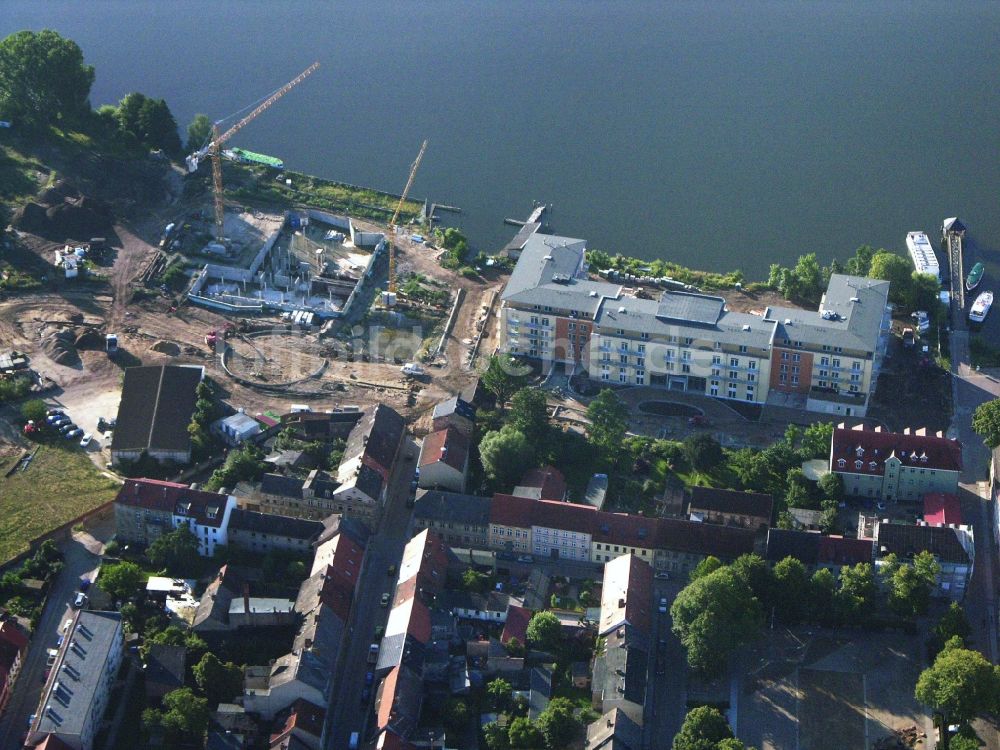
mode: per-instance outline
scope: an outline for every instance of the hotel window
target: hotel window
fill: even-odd
[[[571,331],[575,331],[576,327],[576,325],[573,321],[568,324],[568,330]]]
[[[838,368],[841,366],[841,360],[838,358],[834,358],[833,361],[833,367]]]
[[[730,386],[727,393],[728,397],[728,398],[735,399],[737,396],[737,394],[735,386]]]
[[[852,384],[851,386],[850,384],[850,392],[854,393],[858,393],[860,388],[856,385]]]
[[[830,361],[829,357],[822,357],[819,363],[823,366],[828,366]]]
[[[644,344],[637,344],[637,349],[639,353],[645,353],[646,349],[646,345]]]
[[[860,460],[856,460],[855,463],[855,468],[859,470],[863,467],[863,462]]]
[[[752,382],[751,383],[755,381],[755,374],[751,373],[749,373],[748,375],[747,373],[747,378],[748,382]]]
[[[718,365],[721,364],[722,360],[721,355],[713,355],[712,362],[712,364]]]
[[[730,368],[735,368],[739,367],[739,359],[735,358],[730,358],[729,363]]]
[[[684,340],[684,344],[688,346],[689,346],[694,343],[693,342],[693,338],[689,337],[685,337]]]
[[[681,369],[682,373],[689,373],[691,372],[690,365],[688,364],[682,364],[682,365]]]
[[[690,350],[682,350],[681,355],[682,360],[686,361],[690,361],[691,357],[691,353]]]
[[[610,362],[611,356],[610,352],[603,352],[602,355],[602,361],[606,362]]]
[[[860,381],[861,376],[860,373],[851,373],[850,379],[855,382]]]
[[[619,347],[621,351],[623,351],[627,352],[629,348],[628,342],[625,341],[621,342]]]
[[[673,371],[675,369],[674,367],[674,363],[672,362],[668,362],[666,363],[665,364],[665,370],[669,371]]]
[[[757,361],[755,360],[750,360],[748,363],[748,369],[752,370],[756,370],[757,368]]]
[[[799,377],[797,374],[793,374],[791,380],[791,384],[794,385],[798,385],[799,383]]]
[[[853,361],[855,362],[852,362],[851,369],[857,371],[861,370],[861,363],[857,361]]]
[[[780,372],[783,373],[787,373],[788,369],[788,365],[784,364],[780,364]]]
[[[795,362],[799,362],[801,359],[801,355],[798,353],[794,353],[792,356],[792,361]]]
[[[834,352],[838,353],[842,353],[843,352],[843,348],[839,346],[835,346],[837,347],[834,347]]]
[[[619,373],[619,378],[620,382],[625,383],[627,379],[626,370],[625,368],[620,368]]]
[[[828,370],[822,369],[819,372],[819,376],[822,378],[827,378],[829,374]]]
[[[838,468],[845,468],[846,464],[846,460],[842,458],[838,460]]]
[[[636,370],[636,384],[640,385],[644,385],[644,370]]]
[[[641,332],[639,337],[643,340],[648,340],[650,336],[648,332]]]
[[[789,360],[789,353],[784,351],[781,354],[781,359],[785,361]]]
[[[710,390],[709,395],[712,396],[718,396],[719,390],[717,384],[710,386]]]
[[[616,335],[620,336],[624,336],[626,334],[625,333],[624,329],[617,329],[616,334]]]
[[[715,342],[714,343],[714,349],[719,351],[722,347],[721,342],[717,341]]]
[[[644,365],[644,357],[637,357],[636,360],[636,366],[639,367],[643,367]]]
[[[793,364],[791,371],[793,375],[797,376],[800,370],[798,366],[794,365]]]
[[[740,345],[738,351],[741,353],[747,353],[748,349],[749,348],[745,345]]]
[[[828,385],[828,381],[824,380],[819,380],[818,384],[820,388],[826,388]]]
[[[627,355],[623,354],[619,357],[620,364],[624,365],[628,363],[628,359]]]

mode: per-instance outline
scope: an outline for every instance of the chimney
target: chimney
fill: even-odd
[[[624,608],[626,605],[626,601],[624,598],[620,598],[618,602],[618,608]]]

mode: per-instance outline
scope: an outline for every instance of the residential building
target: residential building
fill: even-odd
[[[184,686],[187,650],[185,646],[178,646],[163,644],[151,644],[148,648],[143,666],[143,674],[146,699],[148,704],[158,705],[166,694]]]
[[[959,441],[947,438],[940,432],[934,434],[922,429],[913,431],[906,429],[901,433],[888,432],[878,427],[870,429],[860,425],[848,429],[842,422],[834,431],[831,443],[830,470],[842,477],[845,494],[894,501],[919,502],[926,494],[939,493],[956,494],[962,465],[962,447]]]
[[[902,562],[910,561],[915,555],[925,551],[932,553],[941,567],[936,594],[958,601],[963,598],[972,575],[975,556],[974,534],[972,526],[931,526],[923,524],[900,524],[874,520],[874,542],[876,553],[876,566],[881,566],[886,556],[893,553]]]
[[[318,538],[325,528],[321,521],[251,511],[235,507],[231,512],[228,528],[228,537],[230,545],[262,554],[272,551],[285,551],[303,553],[310,552],[312,543]]]
[[[245,588],[243,596],[233,598],[230,602],[228,617],[230,627],[234,629],[245,628],[271,628],[294,624],[296,617],[295,604],[292,600],[275,597],[251,597]]]
[[[95,737],[102,723],[110,694],[123,657],[123,631],[121,614],[114,612],[75,610],[41,694],[41,698],[27,733],[26,744],[33,747],[50,735],[74,750],[93,750]]]
[[[483,594],[456,589],[451,589],[442,592],[437,598],[435,603],[438,608],[445,610],[460,619],[472,619],[486,622],[505,623],[510,603],[510,596],[504,592],[493,591]]]
[[[600,647],[594,658],[593,675],[591,688],[593,708],[603,714],[616,708],[621,708],[629,712],[640,711],[644,704],[652,642],[653,570],[649,564],[630,554],[619,557],[605,564],[600,615],[598,630]]]
[[[810,573],[820,568],[828,568],[838,575],[842,567],[873,562],[874,546],[871,539],[857,539],[834,535],[828,536],[813,531],[789,530],[770,528],[768,532],[764,558],[773,565],[788,557],[799,560]]]
[[[499,494],[494,496],[490,518],[490,545],[493,549],[532,554],[551,559],[590,560],[591,541],[598,512],[593,507],[545,500],[538,500]]]
[[[501,643],[505,645],[513,638],[523,645],[527,644],[527,627],[533,614],[531,610],[519,605],[511,604],[508,608],[506,615],[504,626],[501,636]]]
[[[423,702],[424,685],[422,679],[412,671],[404,667],[393,667],[379,685],[375,700],[376,729],[380,732],[389,731],[405,739],[412,735],[418,724]]]
[[[639,750],[643,749],[642,736],[643,717],[641,711],[628,711],[617,706],[587,726],[587,736],[584,746],[585,750]]]
[[[488,541],[491,498],[432,490],[418,490],[415,497],[413,517],[415,530],[430,529],[438,535],[449,546],[462,548],[485,549]]]
[[[439,489],[460,493],[464,493],[468,468],[470,448],[469,438],[457,429],[451,426],[431,433],[424,438],[418,462],[420,470],[418,486],[425,489]]]
[[[28,639],[18,628],[14,620],[6,620],[0,623],[0,713],[4,710],[9,700],[22,665],[28,644]]]
[[[228,526],[232,510],[237,506],[235,496],[194,489],[184,484],[148,479],[127,479],[115,499],[114,506],[117,538],[121,541],[149,544],[161,535],[185,524],[197,538],[199,555],[208,556],[214,555],[215,545],[228,545]]]
[[[245,442],[250,441],[262,433],[261,423],[241,410],[234,414],[216,421],[212,424],[212,428],[228,446],[237,446]]]
[[[463,433],[466,437],[471,438],[474,426],[476,413],[476,407],[458,395],[435,405],[432,415],[433,430],[436,431],[451,427]]]
[[[306,700],[302,699],[293,702],[282,722],[279,716],[278,730],[271,735],[269,747],[273,750],[287,750],[292,746],[288,744],[293,738],[299,742],[304,750],[321,750],[326,716],[326,711],[318,705],[313,704]]]
[[[191,629],[202,636],[214,632],[227,631],[233,628],[229,620],[230,607],[233,600],[243,595],[249,583],[229,565],[223,565],[207,587],[200,600],[193,619]]]
[[[346,439],[353,428],[361,419],[363,415],[361,411],[305,412],[299,411],[281,415],[280,420],[280,430],[290,430],[293,437],[306,442],[323,441],[334,439]]]
[[[641,299],[617,284],[588,278],[583,240],[532,233],[524,239],[516,265],[501,296],[499,334],[501,351],[540,361],[544,367],[554,364],[587,371],[591,379],[622,384],[659,386],[731,400],[788,405],[847,416],[865,415],[887,345],[891,317],[887,302],[889,282],[833,274],[817,311],[769,306],[762,316],[729,311],[722,297],[680,291],[664,291],[658,299]]]
[[[130,366],[125,371],[122,394],[110,451],[113,464],[125,460],[135,461],[144,453],[159,461],[171,461],[177,463],[189,463],[191,459],[191,443],[188,428],[194,412],[197,399],[196,390],[204,375],[204,367],[190,365]]]
[[[567,486],[564,475],[556,468],[550,465],[530,469],[523,475],[511,494],[518,497],[534,499],[562,501],[566,499],[567,491]]]
[[[692,487],[689,506],[689,515],[691,519],[705,522],[752,529],[766,529],[771,525],[773,509],[773,498],[767,494],[702,487]]]

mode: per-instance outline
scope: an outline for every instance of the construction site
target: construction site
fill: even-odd
[[[16,350],[57,404],[72,412],[81,429],[94,430],[100,417],[114,417],[120,396],[122,369],[139,364],[198,363],[222,387],[227,403],[251,413],[287,410],[293,404],[308,404],[316,410],[384,402],[411,418],[418,433],[428,424],[431,405],[467,386],[476,375],[476,356],[494,351],[495,327],[486,324],[502,289],[503,277],[489,269],[477,279],[444,268],[429,225],[421,224],[407,197],[426,145],[408,171],[401,165],[402,194],[382,194],[385,222],[361,217],[298,201],[269,203],[234,195],[223,182],[222,148],[232,135],[276,100],[292,81],[225,132],[217,123],[209,143],[183,167],[163,161],[146,179],[146,193],[161,196],[125,213],[113,203],[115,218],[100,226],[105,249],[75,278],[56,272],[51,261],[58,249],[88,242],[81,233],[36,232],[15,225],[5,244],[24,257],[39,284],[0,299],[0,350]],[[274,167],[233,165],[234,184],[253,168],[253,179],[286,188],[291,180]],[[0,442],[20,440],[8,423],[0,419]],[[103,468],[105,447],[94,443],[90,457]],[[404,374],[403,364],[420,362],[420,375]],[[90,195],[92,186],[81,179],[79,192]],[[117,341],[114,352],[104,343],[110,334]],[[369,210],[376,191],[364,191]],[[201,159],[212,161],[208,179]]]

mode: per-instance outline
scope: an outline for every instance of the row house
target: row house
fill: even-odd
[[[489,542],[492,549],[535,555],[548,558],[589,561],[591,557],[591,544],[597,511],[590,506],[497,494],[493,499],[490,516]]]
[[[870,539],[859,539],[833,535],[826,535],[811,531],[770,528],[768,532],[764,559],[772,565],[790,557],[800,561],[810,573],[825,567],[838,575],[844,566],[852,566],[863,563],[872,563],[874,559],[874,542]]]
[[[732,400],[789,405],[846,416],[865,415],[889,338],[888,282],[833,274],[817,311],[769,306],[762,316],[730,311],[722,297],[670,290],[651,300],[626,293],[620,285],[588,278],[583,240],[535,234],[528,238],[502,295],[499,317],[500,350],[541,362],[586,370],[593,381],[621,384],[658,386]]]
[[[435,490],[418,490],[415,498],[413,515],[415,530],[431,529],[447,544],[452,547],[478,549],[486,549],[489,536],[490,509],[492,502],[491,498],[460,494]]]
[[[121,488],[114,502],[116,533],[119,541],[149,544],[163,534],[186,525],[198,540],[198,553],[202,556],[213,556],[216,545],[228,545],[228,528],[231,514],[237,502],[234,496],[195,489],[183,484],[150,479],[127,479]]]
[[[16,680],[21,668],[28,644],[28,639],[17,627],[14,620],[6,620],[0,623],[0,713],[4,710],[8,703]]]
[[[861,424],[849,429],[841,422],[833,432],[829,463],[830,471],[841,477],[846,495],[883,499],[889,501],[920,502],[925,495],[939,493],[956,494],[962,466],[962,446],[958,440],[946,438],[941,432],[930,433],[924,429],[913,430],[907,429],[900,433],[885,431],[881,427],[869,428]]]
[[[460,493],[465,491],[470,452],[470,441],[466,435],[453,427],[447,427],[431,433],[424,438],[418,460],[420,472],[418,482],[419,488],[447,490]]]
[[[941,568],[934,594],[960,602],[964,596],[972,576],[975,557],[975,548],[973,528],[965,525],[935,526],[922,523],[914,524],[893,523],[876,519],[869,528],[873,528],[876,567],[880,567],[888,555],[893,554],[899,561],[906,562],[918,554],[925,551],[932,553]]]
[[[230,545],[254,552],[263,553],[274,551],[305,553],[311,551],[311,545],[325,529],[324,524],[320,521],[263,513],[237,508],[231,511],[228,527],[228,537]]]
[[[767,494],[703,487],[692,487],[688,511],[691,520],[699,520],[710,523],[753,529],[765,529],[771,526],[773,511],[773,497]]]

